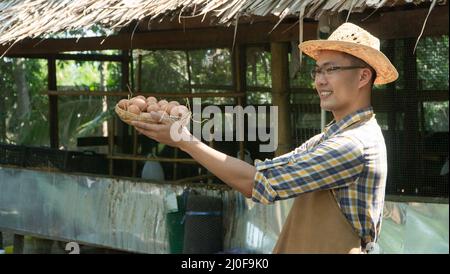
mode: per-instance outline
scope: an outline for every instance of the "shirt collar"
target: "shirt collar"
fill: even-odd
[[[327,125],[324,130],[324,136],[325,138],[329,138],[331,136],[343,131],[343,130],[356,123],[362,122],[368,120],[374,116],[373,109],[370,105],[369,107],[363,108],[356,111],[346,116],[338,122],[334,120]]]

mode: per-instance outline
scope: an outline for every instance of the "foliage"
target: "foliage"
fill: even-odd
[[[201,50],[189,51],[190,58],[191,72],[192,84],[211,85],[225,85],[232,86],[231,61],[231,55],[229,49],[208,49],[206,50]]]
[[[88,136],[103,136],[102,127],[103,123],[113,116],[113,108],[114,102],[110,100],[109,108],[105,111],[102,110],[103,105],[103,101],[101,97],[93,97],[83,96],[79,98],[69,97],[61,97],[58,101],[58,110],[60,114],[64,113],[64,117],[60,115],[58,126],[59,126],[60,146],[61,146],[67,149],[76,150],[77,138]]]
[[[183,51],[171,51],[167,50],[151,51],[140,51],[142,58],[141,90],[144,92],[169,93],[211,92],[224,92],[210,85],[232,86],[231,65],[231,61],[230,52],[226,49],[207,49],[205,50]],[[136,55],[134,64],[135,68],[135,81],[138,81],[137,73],[139,72],[137,57]],[[224,99],[217,98],[209,102],[218,104],[226,102]],[[210,87],[191,87],[191,85],[207,85]]]
[[[449,44],[448,35],[437,37],[426,37],[420,41],[417,50],[417,68],[419,83],[419,88],[422,90],[448,90],[449,86]]]
[[[432,132],[449,132],[449,102],[447,101],[445,102],[424,102],[424,117],[425,123],[424,127],[425,131]]]
[[[48,140],[48,127],[44,126],[48,118],[48,99],[46,95],[42,93],[46,86],[46,82],[47,74],[45,68],[46,62],[42,60],[38,60],[34,59],[25,61],[26,71],[25,78],[31,100],[30,109],[28,113],[17,113],[18,96],[17,91],[16,84],[14,80],[14,59],[4,58],[1,62],[2,66],[0,71],[2,79],[1,88],[5,93],[4,99],[5,107],[3,111],[6,116],[6,143],[16,143],[32,145],[46,145]]]
[[[173,92],[178,93],[187,91],[188,78],[185,53],[181,51],[167,51],[163,50],[161,51],[157,51],[143,52],[142,60],[141,89],[145,92]],[[135,80],[137,83],[137,58],[135,58],[134,66],[136,67],[135,72]]]

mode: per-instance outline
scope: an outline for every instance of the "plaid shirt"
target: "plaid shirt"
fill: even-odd
[[[273,159],[264,161],[256,160],[255,164],[257,169],[252,196],[252,201],[268,204],[278,200],[290,198],[312,191],[331,189],[342,212],[365,243],[376,241],[379,235],[382,219],[387,171],[386,149],[383,135],[371,107],[358,111],[345,117],[337,123],[333,123],[326,127],[324,132],[313,137],[291,152]]]

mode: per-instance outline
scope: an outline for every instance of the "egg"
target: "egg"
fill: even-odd
[[[148,96],[150,97],[147,97],[146,102],[147,100],[147,104],[149,104],[149,105],[153,103],[157,103],[158,102],[156,98],[152,96]]]
[[[164,117],[167,118],[169,114],[166,112],[162,110],[160,110],[156,112],[158,113]]]
[[[132,99],[131,98],[130,103],[133,105],[135,105],[139,107],[140,111],[145,111],[147,109],[147,105],[146,101],[140,98],[136,98],[136,97]]]
[[[162,101],[158,102],[158,104],[160,108],[160,110],[166,111],[168,106],[168,102],[165,100],[160,100]]]
[[[147,112],[149,113],[153,111],[157,111],[161,109],[160,108],[158,104],[154,103],[153,104],[149,104],[147,108]]]
[[[176,105],[171,102],[166,105],[165,106],[166,108],[162,110],[164,110],[169,114],[170,114],[172,109],[177,106],[178,105]]]
[[[180,105],[181,104],[177,101],[170,101],[169,104],[172,104],[176,106]]]
[[[179,112],[183,115],[182,116],[186,115],[189,111],[189,110],[186,106],[182,105],[178,106],[178,108]]]
[[[173,116],[181,118],[182,117],[188,113],[188,110],[186,106],[180,105],[181,106],[176,106],[171,109],[170,115]]]
[[[128,106],[128,111],[134,114],[139,115],[141,112],[140,108],[136,105],[133,104]]]
[[[164,100],[161,100],[157,103],[161,106],[168,104],[168,101],[163,99]]]
[[[144,100],[145,101],[146,100],[145,96],[139,95],[134,98],[139,98]]]
[[[140,114],[140,118],[145,119],[143,120],[148,120],[152,121],[153,120],[151,114],[149,113],[144,112]]]
[[[127,110],[129,103],[130,102],[126,99],[123,99],[119,101],[118,104],[119,108],[124,109],[122,110]]]

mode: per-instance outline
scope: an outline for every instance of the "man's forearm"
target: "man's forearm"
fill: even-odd
[[[193,141],[184,142],[179,148],[187,153],[216,176],[230,186],[243,194],[248,198],[251,198],[254,180],[256,172],[256,168],[246,162],[236,158],[229,156],[210,147],[196,139]]]

